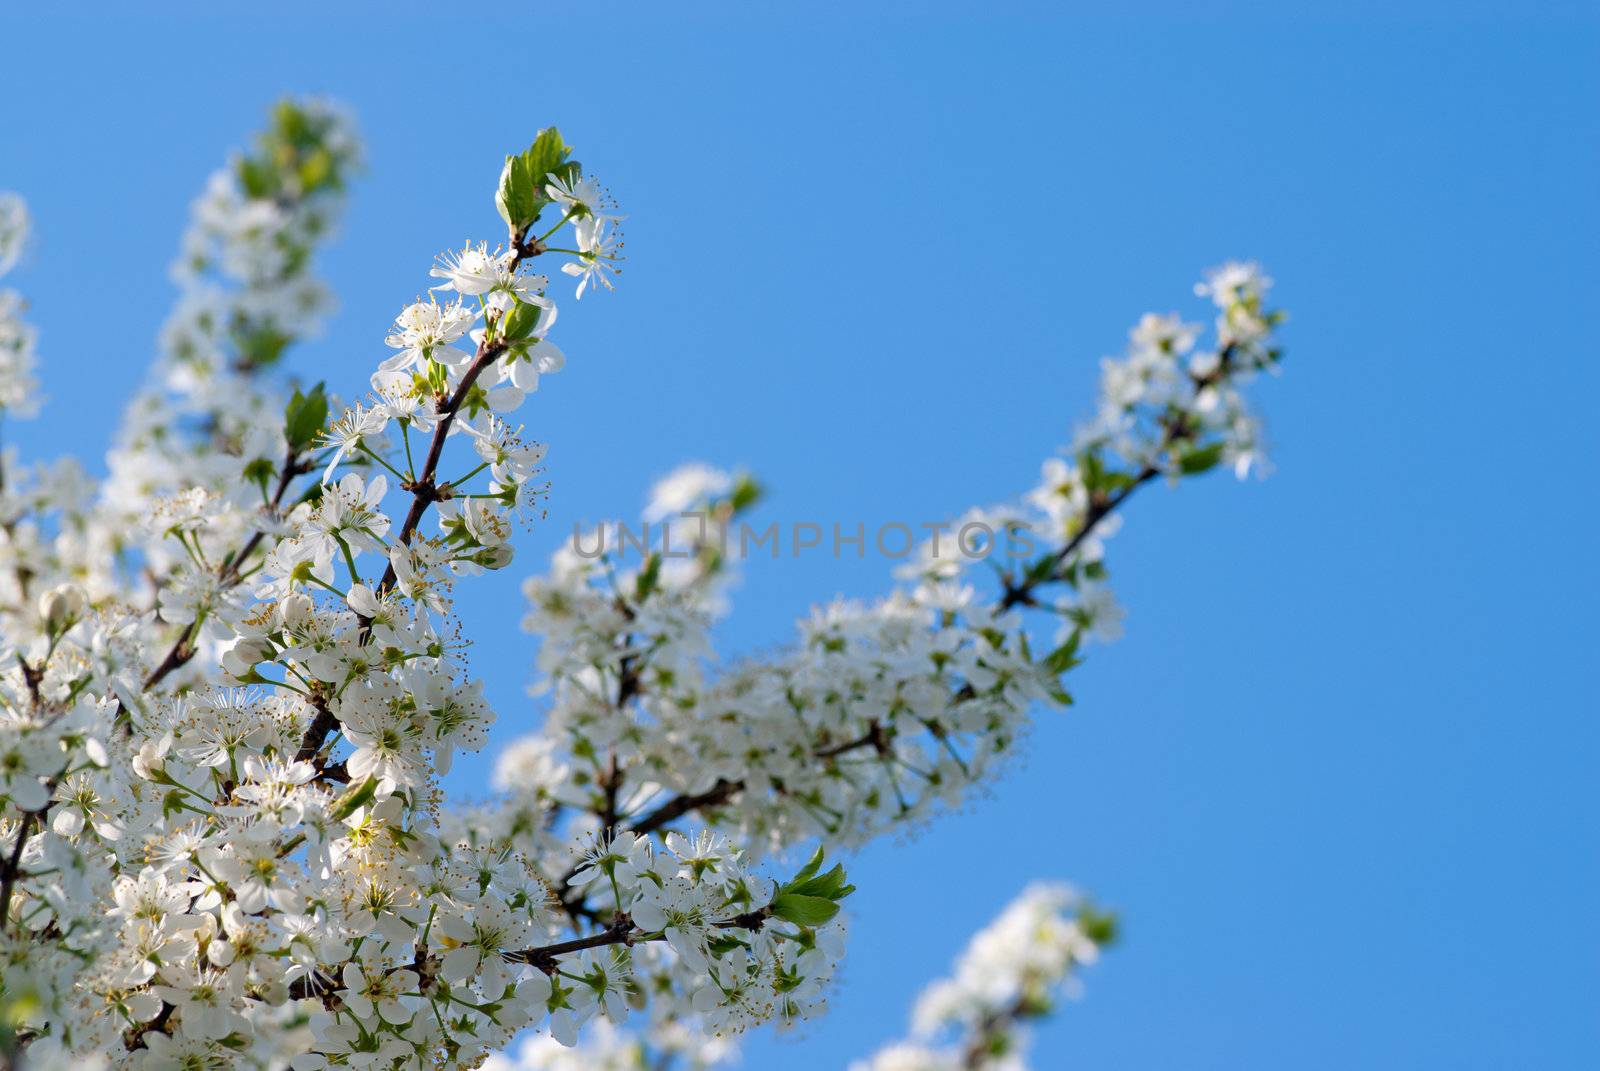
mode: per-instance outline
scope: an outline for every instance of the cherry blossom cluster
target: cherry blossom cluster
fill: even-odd
[[[1252,376],[1277,364],[1267,280],[1253,265],[1226,265],[1200,285],[1218,315],[1211,337],[1175,316],[1146,317],[1105,372],[1100,410],[1018,503],[968,512],[908,561],[888,597],[814,609],[791,650],[718,668],[712,640],[738,569],[727,535],[763,498],[753,477],[690,465],[658,483],[644,514],[672,548],[588,553],[580,535],[525,587],[547,717],[500,756],[489,801],[455,806],[441,787],[458,753],[484,750],[495,722],[454,611],[457,587],[511,566],[517,529],[544,516],[545,450],[518,418],[545,378],[563,368],[551,274],[576,294],[612,289],[623,252],[616,206],[553,127],[505,161],[494,196],[505,237],[468,240],[417,269],[418,297],[375,337],[371,375],[341,392],[286,379],[285,354],[313,334],[332,301],[312,270],[361,155],[349,121],[324,102],[284,102],[255,146],[214,176],[195,208],[176,274],[181,292],[149,388],[134,400],[99,485],[71,463],[33,466],[0,454],[0,1058],[36,1067],[469,1069],[533,1029],[519,1059],[529,1066],[715,1067],[744,1028],[819,1014],[845,948],[845,869],[825,857],[963,802],[1015,751],[1035,705],[1070,702],[1061,680],[1089,639],[1113,639],[1121,616],[1106,586],[1105,543],[1134,489],[1228,465],[1241,476],[1262,468],[1261,434],[1243,394]],[[1043,993],[1102,941],[1089,913],[1047,926],[1066,901],[1041,892],[985,945],[941,1020],[988,1037],[990,1017]],[[0,292],[0,419],[36,409],[32,333],[10,291]],[[1028,546],[983,594],[964,541],[973,530]],[[27,232],[26,208],[0,195],[0,269],[11,268]],[[1025,928],[1039,948],[1013,962]]]
[[[1105,362],[1100,410],[1063,453],[1044,462],[1041,482],[1018,503],[968,511],[897,571],[908,584],[877,603],[838,602],[811,612],[792,652],[716,668],[711,632],[724,613],[737,558],[729,532],[762,497],[754,479],[694,464],[659,482],[642,517],[664,530],[643,539],[638,525],[575,533],[544,576],[527,581],[528,628],[541,638],[538,691],[552,697],[543,727],[504,750],[496,772],[504,800],[471,813],[473,825],[509,839],[559,881],[565,840],[575,831],[668,837],[684,822],[698,821],[733,838],[753,854],[784,851],[815,840],[850,847],[964,801],[1015,751],[1035,705],[1071,702],[1060,678],[1078,662],[1084,642],[1117,638],[1122,614],[1108,588],[1105,549],[1127,497],[1157,478],[1176,483],[1227,462],[1240,477],[1262,468],[1260,434],[1242,393],[1249,382],[1280,359],[1271,332],[1282,316],[1265,305],[1269,282],[1253,264],[1230,264],[1209,274],[1198,290],[1218,311],[1212,344],[1198,349],[1202,329],[1173,315],[1147,316],[1131,331],[1127,353]],[[589,886],[562,895],[567,912],[602,924],[618,908],[616,895]],[[1019,559],[975,553],[961,542],[972,534],[1029,548]],[[671,1055],[647,1034],[613,1039],[607,1052]],[[1006,563],[989,599],[967,575],[977,560]],[[1030,618],[1056,622],[1052,644],[1038,646]]]
[[[181,294],[162,331],[160,352],[144,389],[128,404],[91,517],[80,526],[89,542],[75,568],[96,604],[113,599],[155,612],[138,621],[142,643],[174,652],[173,684],[197,682],[231,636],[224,619],[247,604],[244,570],[221,564],[261,528],[263,506],[281,506],[288,482],[274,490],[284,464],[284,386],[273,374],[295,343],[314,336],[333,304],[329,288],[313,274],[315,249],[330,235],[343,207],[345,183],[359,163],[360,149],[349,119],[332,104],[314,101],[280,103],[250,151],[240,153],[210,177],[192,212],[173,273]]]
[[[151,465],[135,487],[115,465],[101,503],[64,510],[34,476],[7,489],[7,545],[59,543],[80,527],[121,527],[121,511],[137,503],[146,542],[114,544],[138,557],[133,596],[115,586],[122,562],[91,572],[58,548],[34,558],[12,554],[0,707],[0,831],[8,848],[0,870],[0,1008],[8,1048],[37,1066],[80,1066],[97,1059],[148,1067],[474,1066],[521,1030],[541,1024],[568,1045],[595,1015],[619,1023],[637,1006],[720,1033],[813,1009],[842,950],[843,869],[814,860],[781,885],[753,872],[726,837],[664,840],[605,830],[567,841],[559,883],[507,839],[441,810],[439,781],[458,750],[481,750],[494,718],[448,626],[456,582],[510,564],[512,527],[540,509],[543,448],[508,419],[564,357],[548,338],[557,309],[533,263],[570,224],[567,270],[579,288],[608,287],[617,260],[616,215],[553,130],[508,165],[498,200],[510,237],[500,249],[476,242],[439,258],[428,297],[401,310],[365,397],[342,407],[320,385],[273,404],[269,387],[253,383],[322,303],[308,272],[311,239],[323,233],[354,146],[333,112],[286,104],[255,155],[238,159],[200,202],[185,265],[233,280],[233,289],[189,292],[168,334],[166,401],[141,403],[124,447]],[[595,886],[606,913],[599,930],[577,937],[563,893]]]
[[[257,145],[214,173],[192,208],[191,222],[172,272],[181,294],[161,333],[161,354],[147,388],[131,402],[108,463],[113,477],[106,484],[107,505],[137,519],[153,497],[199,487],[222,495],[239,477],[239,457],[276,462],[283,401],[261,375],[279,365],[294,343],[315,335],[333,303],[329,288],[311,272],[316,246],[330,235],[342,211],[347,178],[359,165],[360,149],[350,122],[337,107],[321,101],[284,102],[275,107],[270,127],[260,135]],[[159,545],[141,549],[158,554]]]
[[[911,1039],[881,1049],[870,1059],[852,1064],[852,1071],[1023,1071],[1027,1064],[1027,1023],[1050,1015],[1060,997],[1075,995],[1078,969],[1096,962],[1101,948],[1114,937],[1114,920],[1081,903],[1075,891],[1062,885],[1042,884],[1029,887],[984,929],[975,935],[957,963],[952,977],[932,983],[919,998],[913,1015]]]
[[[579,533],[557,554],[547,575],[527,581],[528,629],[541,637],[539,688],[553,697],[544,726],[503,754],[500,780],[511,790],[497,820],[535,855],[564,829],[595,826],[658,834],[691,815],[759,852],[787,849],[815,838],[850,847],[961,801],[1014,751],[1035,704],[1071,701],[1061,682],[1087,640],[1115,638],[1122,615],[1106,584],[1105,544],[1120,519],[1116,509],[1139,487],[1158,478],[1180,481],[1229,460],[1241,475],[1259,465],[1259,436],[1241,391],[1253,376],[1279,361],[1270,333],[1279,316],[1264,306],[1268,280],[1252,265],[1227,265],[1201,285],[1218,310],[1214,344],[1197,350],[1200,329],[1173,316],[1147,317],[1131,332],[1128,354],[1107,362],[1101,410],[1063,455],[1045,461],[1042,482],[1016,504],[969,511],[899,569],[908,584],[875,603],[840,601],[815,610],[799,624],[799,640],[791,652],[714,669],[711,630],[722,614],[736,557],[727,532],[761,496],[754,480],[696,465],[678,471],[660,483],[643,516],[666,529],[646,547],[630,546],[625,525],[610,534]],[[974,555],[962,540],[986,538],[1032,549],[1020,557]],[[966,574],[980,560],[1007,565],[991,598]],[[1041,647],[1030,636],[1029,617],[1056,622],[1054,641]]]
[[[31,415],[37,384],[33,375],[35,360],[35,330],[23,319],[24,303],[20,293],[0,287],[0,410],[23,416]],[[25,201],[15,193],[0,191],[0,278],[8,273],[22,254],[28,236],[30,221]]]
[[[1029,887],[973,938],[956,963],[951,977],[931,983],[916,1002],[909,1037],[851,1065],[851,1071],[1022,1071],[1027,1065],[1030,1023],[1052,1015],[1060,1000],[1078,995],[1078,970],[1096,962],[1102,949],[1115,940],[1115,918],[1090,906],[1069,886],[1041,883]],[[586,1032],[577,1048],[565,1047],[546,1034],[528,1038],[511,1055],[490,1057],[488,1071],[652,1071],[663,1068],[699,1071],[730,1065],[737,1056],[721,1038],[707,1044],[704,1036],[672,1024],[651,1023],[642,1029],[618,1030],[607,1024]]]

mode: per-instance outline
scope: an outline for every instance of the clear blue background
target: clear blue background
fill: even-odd
[[[527,540],[516,574],[531,572],[576,519],[633,512],[650,481],[684,458],[750,466],[770,481],[772,520],[929,521],[1022,491],[1092,399],[1097,363],[1145,308],[1199,310],[1187,291],[1198,270],[1228,257],[1261,258],[1292,313],[1286,374],[1261,386],[1280,472],[1260,486],[1216,479],[1139,498],[1112,550],[1113,577],[1130,610],[1128,637],[1075,673],[1076,709],[1042,718],[1025,762],[961,815],[857,858],[854,945],[834,1012],[793,1041],[754,1040],[750,1067],[837,1067],[898,1033],[914,993],[1029,879],[1072,878],[1124,912],[1126,941],[1088,979],[1088,996],[1040,1033],[1038,1066],[1137,1068],[1592,1068],[1600,1049],[1595,792],[1595,423],[1600,24],[1584,5],[1341,5],[1335,18],[1213,2],[1066,18],[1045,8],[822,10],[780,19],[751,4],[657,15],[592,5],[561,18],[436,5],[426,18],[385,5],[287,5],[294,18],[135,21],[106,13],[41,23],[5,16],[0,184],[26,193],[39,222],[33,255],[10,280],[33,298],[52,406],[19,436],[29,452],[102,454],[121,403],[140,381],[173,291],[163,272],[201,180],[285,92],[328,92],[354,106],[371,151],[341,238],[321,262],[344,302],[326,337],[295,352],[294,368],[354,390],[381,356],[388,319],[421,289],[435,251],[501,230],[489,201],[501,156],[555,121],[625,202],[630,260],[620,292],[566,305],[559,333],[571,361],[524,413],[552,449],[551,521]],[[753,567],[723,639],[731,652],[779,644],[811,602],[885,590],[885,563],[816,557]],[[503,717],[501,740],[538,720],[515,577],[467,588],[466,621]],[[475,790],[486,760],[452,779]]]

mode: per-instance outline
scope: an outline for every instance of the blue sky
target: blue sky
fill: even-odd
[[[524,412],[551,449],[552,517],[526,541],[515,574],[532,571],[575,521],[634,511],[650,481],[683,459],[750,466],[771,485],[770,519],[933,520],[1023,491],[1093,398],[1096,364],[1144,309],[1201,311],[1187,291],[1200,269],[1232,256],[1262,259],[1292,315],[1285,375],[1260,386],[1280,471],[1263,485],[1211,480],[1140,496],[1111,551],[1112,578],[1129,610],[1128,637],[1076,670],[1074,710],[1043,716],[1023,763],[962,814],[857,857],[854,946],[834,1012],[793,1041],[754,1040],[748,1064],[767,1071],[840,1065],[896,1034],[915,992],[1030,878],[1070,878],[1123,912],[1126,940],[1089,976],[1087,996],[1040,1033],[1040,1068],[1579,1068],[1600,1052],[1593,694],[1595,465],[1597,242],[1600,22],[1578,5],[1342,5],[1339,17],[1282,18],[1263,5],[1144,6],[1116,18],[1001,5],[985,18],[934,5],[773,17],[752,4],[651,16],[590,9],[575,19],[355,4],[338,18],[290,3],[291,19],[2,18],[11,46],[1,71],[0,184],[30,198],[39,232],[30,258],[9,281],[33,299],[51,408],[14,436],[32,453],[102,454],[121,403],[140,381],[173,291],[163,272],[200,182],[283,92],[327,92],[355,109],[371,155],[339,240],[322,261],[343,302],[325,337],[294,354],[297,371],[354,389],[381,357],[388,319],[423,287],[435,251],[500,231],[490,200],[500,158],[554,121],[625,203],[630,259],[620,292],[566,306],[559,331],[570,362]],[[884,562],[814,557],[752,566],[722,640],[731,653],[782,643],[810,603],[885,589]],[[471,586],[464,610],[508,736],[539,719],[515,583]],[[453,775],[462,791],[479,784],[485,761]]]

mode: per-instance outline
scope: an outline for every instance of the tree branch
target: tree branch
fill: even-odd
[[[875,718],[869,722],[869,729],[860,737],[838,744],[817,749],[812,752],[814,757],[828,759],[870,746],[881,755],[887,754],[889,750],[890,738],[880,722]]]
[[[743,780],[731,781],[720,777],[710,789],[702,793],[677,796],[629,827],[631,832],[641,835],[651,833],[676,820],[691,811],[706,807],[713,807],[728,801],[746,786]]]
[[[184,630],[163,659],[143,681],[144,690],[151,690],[169,675],[192,659],[198,649],[190,643],[190,637],[195,630],[192,624]],[[241,582],[240,567],[261,543],[265,536],[265,529],[258,528],[237,553],[228,555],[219,570],[219,590],[227,590]],[[265,508],[269,512],[275,513],[294,478],[310,470],[301,464],[299,456],[291,449],[284,460],[275,489]]]
[[[1047,575],[1035,580],[1026,578],[1019,583],[1007,582],[997,605],[1002,612],[1019,605],[1035,606],[1035,591],[1045,583],[1058,579],[1059,570],[1094,532],[1101,523],[1123,505],[1136,489],[1157,477],[1162,470],[1153,465],[1147,465],[1122,489],[1091,504],[1086,511],[1083,528],[1052,556],[1054,563]],[[678,795],[629,828],[637,834],[652,832],[693,810],[725,803],[745,787],[743,781],[720,780],[706,793]],[[816,757],[826,759],[870,746],[885,754],[888,748],[888,738],[875,718],[864,735],[843,743],[817,748],[813,753]],[[1191,377],[1196,393],[1222,380],[1230,371],[1236,348],[1231,343],[1220,350],[1217,366],[1204,375]],[[1166,426],[1160,449],[1166,451],[1189,431],[1180,422]],[[955,694],[954,702],[965,702],[977,694],[969,683]]]
[[[413,498],[397,537],[400,544],[408,546],[429,505],[448,495],[437,483],[438,468],[445,444],[459,412],[476,380],[508,348],[504,339],[489,340],[488,330],[455,390],[440,408],[422,470],[408,486]],[[320,710],[302,740],[299,756],[316,755],[338,722],[331,712]],[[540,243],[527,244],[518,235],[510,270],[514,275],[524,259],[544,251]],[[398,578],[392,559],[388,564],[375,590],[379,597],[393,588]],[[371,640],[371,619],[361,618],[360,638],[363,645]],[[496,321],[486,320],[486,330]]]
[[[578,951],[615,944],[631,944],[636,930],[634,923],[625,913],[620,913],[604,931],[590,936],[528,949],[502,952],[502,957],[510,961],[528,963],[549,974],[553,974],[556,968],[556,957]]]
[[[500,954],[508,961],[529,963],[548,974],[553,974],[557,967],[557,957],[579,951],[618,944],[633,944],[641,940],[660,940],[660,934],[645,935],[626,913],[619,913],[605,930],[589,936],[523,950],[504,951]],[[773,915],[769,905],[728,919],[709,923],[713,928],[760,930]]]

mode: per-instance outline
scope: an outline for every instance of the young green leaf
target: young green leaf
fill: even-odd
[[[819,846],[807,863],[784,888],[786,889],[796,884],[808,880],[818,872],[824,857],[824,849]]]
[[[771,905],[773,915],[803,926],[816,926],[833,918],[840,911],[837,902],[855,891],[854,886],[847,883],[844,866],[837,864],[826,872],[820,872],[825,850],[819,847],[801,870],[788,882],[779,887]]]
[[[1226,444],[1220,441],[1204,447],[1188,451],[1179,457],[1179,468],[1184,475],[1196,475],[1207,471],[1217,465],[1221,460]]]
[[[1049,653],[1041,664],[1046,671],[1054,676],[1059,676],[1080,663],[1076,655],[1080,643],[1081,629],[1075,629],[1068,640]]]
[[[580,164],[569,159],[571,150],[554,126],[541,130],[530,147],[522,153],[507,157],[501,175],[496,197],[496,206],[501,216],[513,231],[520,232],[536,220],[545,208],[552,203],[545,190],[550,175],[554,174],[569,182],[580,172]]]
[[[802,926],[817,926],[827,922],[838,914],[840,908],[834,901],[822,897],[787,893],[783,893],[774,898],[771,907],[774,916]]]
[[[747,475],[741,475],[734,487],[729,501],[732,511],[737,514],[747,509],[758,501],[762,494],[762,489],[759,483]]]
[[[517,301],[501,322],[501,336],[510,340],[519,340],[527,338],[537,328],[542,311],[539,307],[525,302]]]
[[[369,776],[363,783],[348,790],[335,801],[329,813],[334,820],[341,821],[374,798],[377,788],[377,780]]]
[[[296,390],[286,407],[285,438],[291,450],[297,453],[309,448],[322,430],[328,416],[328,402],[324,389],[324,384],[319,382],[308,395]]]

